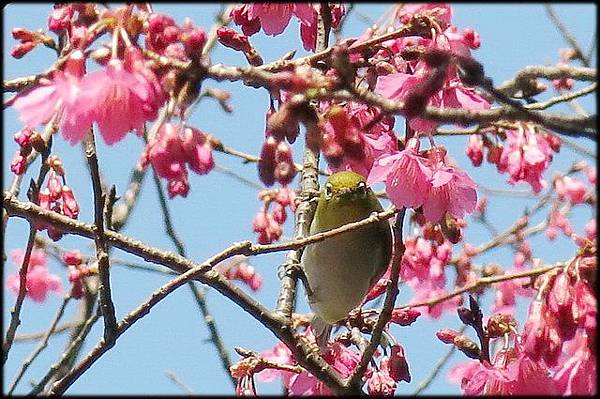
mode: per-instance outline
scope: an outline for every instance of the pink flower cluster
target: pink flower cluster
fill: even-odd
[[[381,121],[374,123],[379,117],[378,111],[367,105],[349,102],[345,107],[337,106],[331,106],[326,111],[326,120],[322,137],[321,149],[332,171],[350,170],[367,177],[375,160],[381,156],[391,154],[397,150],[397,139],[393,131],[394,119],[389,117],[384,117]],[[368,130],[364,130],[369,126]]]
[[[297,171],[294,163],[291,146],[284,140],[280,140],[272,135],[268,135],[262,147],[259,161],[257,165],[260,179],[266,186],[272,186],[276,181],[285,186],[291,182],[296,175]]]
[[[590,278],[595,278],[597,263],[595,255],[582,249],[582,254],[565,267],[547,274],[539,278],[540,282],[536,299],[531,303],[523,331],[519,334],[515,328],[506,326],[491,337],[501,337],[506,333],[514,336],[514,347],[508,347],[509,340],[504,340],[504,346],[496,354],[493,362],[482,360],[458,365],[449,373],[449,380],[460,384],[464,394],[469,395],[593,395],[597,392],[596,377],[597,360],[595,348],[596,344],[597,304],[596,293],[591,284]],[[447,334],[440,331],[437,336],[445,343]],[[488,322],[488,334],[490,330],[490,322]]]
[[[533,360],[518,347],[503,349],[496,353],[493,363],[473,361],[457,366],[450,372],[449,379],[453,382],[460,382],[464,395],[554,395],[559,394],[547,370],[544,366]]]
[[[586,185],[575,177],[565,176],[559,174],[555,177],[554,182],[555,191],[561,201],[566,199],[573,205],[584,203],[587,197],[587,189]]]
[[[310,373],[305,370],[298,374],[283,370],[275,369],[267,369],[257,373],[256,376],[260,381],[269,382],[274,380],[279,377],[290,395],[331,395],[332,393],[326,385]],[[329,343],[327,349],[323,355],[324,358],[341,377],[346,378],[350,375],[360,360],[360,354],[351,350],[339,342],[334,343]],[[297,363],[288,347],[284,344],[280,342],[270,350],[260,354],[266,359],[281,364],[295,365]],[[314,337],[310,329],[306,329],[302,334],[312,341]]]
[[[500,156],[496,163],[497,168],[500,173],[507,172],[509,175],[508,184],[515,184],[522,181],[530,184],[534,192],[538,193],[546,186],[546,182],[543,178],[543,173],[548,167],[552,159],[552,151],[558,152],[558,148],[553,145],[551,140],[555,138],[549,134],[544,135],[541,131],[531,124],[520,124],[516,130],[510,130],[506,131],[506,141],[504,147]]]
[[[47,176],[47,180],[46,187],[39,192],[37,202],[40,207],[62,214],[76,220],[79,214],[80,208],[78,203],[71,188],[65,184],[64,170],[60,159],[56,156],[52,154],[47,161],[51,168]],[[59,240],[63,235],[61,231],[49,224],[38,222],[35,227],[39,230],[47,230],[49,237],[55,241]]]
[[[314,51],[316,46],[316,37],[318,14],[320,11],[320,5],[315,5],[308,3],[256,3],[239,5],[233,8],[230,15],[235,24],[240,26],[245,35],[250,36],[256,33],[262,28],[265,34],[272,36],[280,35],[287,26],[293,14],[300,22],[300,32],[304,48],[310,51]],[[332,19],[332,28],[338,26],[345,12],[345,7],[341,4],[330,4]]]
[[[437,27],[431,38],[418,36],[404,37],[383,43],[392,53],[399,54],[406,48],[416,45],[423,47],[426,53],[437,54],[432,60],[419,58],[402,62],[395,62],[395,65],[388,64],[392,69],[377,77],[376,92],[389,99],[404,101],[406,114],[412,129],[422,132],[432,132],[438,124],[421,118],[420,114],[426,105],[450,108],[461,108],[477,110],[490,108],[490,103],[461,81],[456,67],[450,63],[450,54],[466,58],[470,57],[470,49],[478,48],[480,44],[478,34],[470,28],[461,31],[449,22],[452,15],[451,7],[446,4],[416,4],[414,5],[405,5],[398,9],[394,17],[397,21],[406,23],[417,14],[433,16],[438,23]]]
[[[239,255],[231,258],[228,262],[219,264],[214,268],[220,273],[229,280],[235,280],[240,281],[247,285],[252,291],[256,292],[261,288],[263,280],[260,274],[256,272],[255,268],[248,263],[245,256]]]
[[[17,175],[21,175],[25,173],[27,166],[27,158],[31,153],[33,149],[32,138],[34,133],[30,128],[26,128],[17,132],[14,136],[14,141],[18,144],[20,148],[15,154],[11,163],[10,169],[13,173]]]
[[[203,49],[207,39],[206,33],[200,27],[195,27],[189,17],[185,20],[182,26],[177,25],[174,20],[170,16],[158,13],[154,13],[149,16],[145,42],[146,48],[159,54],[183,60],[199,60],[202,54]]]
[[[146,146],[141,156],[140,166],[144,168],[151,164],[158,176],[168,180],[168,194],[171,199],[178,195],[186,197],[189,190],[188,173],[187,168],[201,175],[209,173],[214,168],[214,161],[210,136],[198,129],[180,124],[165,123],[161,127],[155,139]]]
[[[79,142],[90,129],[93,122],[97,123],[101,134],[105,142],[110,145],[122,140],[127,132],[134,130],[138,134],[142,134],[144,122],[156,119],[158,110],[166,98],[159,82],[152,71],[146,67],[140,50],[130,46],[125,53],[125,60],[112,59],[107,66],[97,71],[84,75],[85,59],[81,51],[74,52],[66,64],[64,71],[56,71],[51,79],[43,81],[41,85],[18,95],[13,105],[19,112],[20,119],[30,128],[49,121],[53,116],[57,115],[64,138],[72,144]]]
[[[42,250],[34,249],[31,254],[27,268],[26,287],[26,296],[37,302],[45,302],[48,292],[53,292],[59,295],[62,293],[62,285],[59,277],[49,272],[47,265],[47,260],[46,253]],[[8,276],[6,282],[6,287],[10,289],[17,296],[20,286],[20,277],[18,272]],[[25,251],[18,249],[11,251],[11,260],[19,269],[22,265],[24,260]]]
[[[398,382],[403,381],[410,382],[411,378],[404,348],[398,343],[391,345],[389,356],[382,356],[379,360],[379,367],[375,369],[369,365],[364,376],[369,394],[390,396],[394,393]],[[307,371],[303,371],[298,374],[288,371],[276,369],[266,369],[255,374],[259,380],[265,382],[271,382],[277,378],[281,378],[284,386],[287,390],[289,395],[331,395],[332,393],[326,385]],[[323,357],[342,378],[349,377],[360,361],[360,354],[350,349],[340,342],[329,343]],[[264,358],[279,364],[293,365],[297,364],[291,352],[287,346],[280,342],[268,351],[261,353]],[[303,334],[309,339],[314,339],[311,329],[307,329]]]
[[[451,259],[452,255],[452,244],[446,240],[441,244],[419,237],[407,239],[405,242],[405,252],[402,259],[401,268],[401,279],[414,290],[414,295],[410,302],[417,303],[439,297],[446,293],[446,281],[445,267]],[[460,297],[455,299],[446,301],[432,307],[424,306],[414,309],[435,318],[439,318],[444,311],[449,310],[454,310],[459,303]]]
[[[386,181],[386,191],[390,199],[396,206],[417,208],[422,207],[423,213],[428,220],[435,223],[440,221],[447,213],[456,218],[461,218],[474,211],[477,201],[476,184],[466,173],[456,168],[448,166],[445,157],[445,150],[439,146],[429,151],[429,157],[424,157],[419,152],[419,140],[411,137],[403,150],[377,159],[374,163],[367,180],[369,185],[379,181]]]
[[[70,296],[75,299],[81,299],[83,296],[85,291],[83,283],[84,278],[92,274],[91,269],[85,264],[83,262],[82,256],[79,250],[75,250],[73,251],[67,251],[62,254],[62,259],[65,265],[67,265],[68,271],[68,280],[72,285],[70,293]]]
[[[285,186],[275,190],[264,190],[259,193],[259,198],[263,203],[262,209],[256,215],[252,223],[254,232],[258,234],[258,242],[261,244],[269,244],[279,239],[282,233],[282,226],[285,222],[287,218],[286,206],[294,213],[296,209],[296,195],[289,187]],[[269,211],[272,205],[272,209]]]

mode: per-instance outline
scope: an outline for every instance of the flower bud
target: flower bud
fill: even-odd
[[[457,312],[460,319],[464,324],[472,326],[475,325],[475,321],[474,316],[472,311],[464,307],[459,307],[458,309],[457,307]]]
[[[464,335],[459,335],[455,337],[453,342],[457,349],[458,349],[470,358],[478,360],[481,358],[481,352],[477,344]]]
[[[186,198],[189,191],[189,185],[188,181],[187,172],[186,172],[177,177],[169,180],[167,188],[168,190],[168,194],[169,198],[173,198],[178,195]]]
[[[26,172],[25,171],[27,166],[27,158],[19,153],[18,151],[11,162],[10,169],[15,175],[21,175]]]
[[[77,219],[80,209],[78,204],[74,196],[72,189],[65,185],[61,187],[62,189],[63,211],[65,215],[73,219]]]
[[[393,309],[391,321],[402,326],[406,326],[410,325],[415,322],[417,318],[422,314],[414,309],[410,308],[408,309]]]
[[[206,33],[202,29],[198,28],[194,28],[188,32],[185,32],[183,36],[183,42],[186,54],[189,58],[193,58],[201,55],[202,51],[207,39]]]
[[[275,158],[276,154],[277,144],[277,140],[272,136],[268,136],[263,145],[261,151],[260,158],[258,162],[258,169],[260,180],[267,186],[272,186],[275,181],[275,174],[274,176],[276,162]]]
[[[441,340],[444,343],[448,344],[452,344],[454,343],[454,339],[460,334],[459,332],[451,329],[443,329],[436,332],[436,334],[437,338]]]
[[[278,203],[274,203],[274,208],[272,212],[274,220],[281,225],[282,224],[284,224],[287,218],[287,213],[286,215],[285,207]]]
[[[13,58],[19,59],[21,58],[35,48],[37,44],[36,42],[24,42],[26,43],[21,43],[16,45],[12,48],[10,53]]]
[[[284,103],[277,111],[268,116],[266,130],[279,141],[283,141],[286,137],[290,143],[294,142],[299,133],[299,121],[295,111],[289,103]]]
[[[235,50],[240,51],[247,53],[251,51],[252,47],[247,36],[240,34],[236,32],[232,29],[228,27],[223,26],[217,29],[217,40],[222,44],[227,47],[231,48]]]
[[[277,163],[274,172],[274,176],[277,181],[282,185],[287,185],[292,181],[296,174],[296,168],[293,161],[292,155],[291,148],[288,144],[283,141],[280,141],[276,149],[275,158]]]
[[[365,299],[365,303],[376,298],[383,294],[386,291],[388,284],[392,281],[388,278],[382,278],[377,281],[377,282],[371,289],[367,295]]]
[[[61,198],[62,194],[62,182],[54,171],[50,171],[47,184],[50,193],[50,197],[53,202]]]
[[[15,133],[14,137],[14,141],[20,146],[23,147],[29,145],[31,142],[31,137],[33,133],[32,129],[26,128],[25,128]]]
[[[398,382],[403,380],[410,384],[411,378],[409,368],[405,355],[404,349],[401,345],[397,344],[396,345],[392,345],[389,363],[389,373],[393,380]]]
[[[62,258],[64,262],[68,265],[73,266],[79,266],[82,262],[82,258],[81,254],[79,250],[76,250],[72,251],[68,251],[64,252]]]
[[[37,35],[35,32],[28,30],[24,28],[16,27],[18,28],[13,28],[11,32],[13,38],[22,42],[21,43],[34,41],[36,39]]]

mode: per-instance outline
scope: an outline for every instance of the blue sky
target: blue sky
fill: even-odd
[[[181,390],[166,377],[165,370],[171,370],[197,394],[231,394],[232,388],[213,347],[205,341],[209,334],[188,288],[182,287],[153,310],[119,339],[116,347],[105,355],[69,389],[68,394],[181,394]],[[558,59],[558,50],[567,46],[555,27],[550,23],[543,4],[469,4],[455,4],[453,22],[458,28],[472,27],[481,34],[481,48],[472,54],[483,63],[487,73],[498,85],[526,65],[555,64]],[[175,227],[192,260],[201,261],[236,241],[255,238],[250,223],[260,205],[256,191],[221,173],[214,171],[205,176],[190,175],[191,190],[187,198],[168,201]],[[266,91],[235,84],[210,82],[205,85],[230,90],[234,114],[225,114],[214,102],[204,101],[196,109],[189,123],[217,136],[227,145],[248,153],[259,154],[264,130],[264,115],[269,103]],[[453,313],[438,320],[421,317],[413,326],[393,329],[394,334],[406,348],[413,382],[399,385],[398,394],[410,394],[448,348],[435,338],[435,331],[443,327],[459,328],[459,320]],[[52,52],[41,47],[19,61],[7,54],[15,43],[9,31],[18,26],[34,30],[44,28],[51,5],[41,4],[13,4],[3,8],[4,80],[36,73],[47,68],[54,60]],[[259,351],[272,347],[276,342],[273,335],[219,294],[209,291],[206,299],[232,358],[238,360],[232,347],[237,346]],[[175,250],[163,230],[162,218],[153,181],[147,175],[137,207],[123,233],[165,250]],[[115,267],[111,273],[113,292],[118,319],[136,307],[168,279],[158,274]],[[141,139],[129,134],[126,139],[111,148],[100,142],[98,149],[101,171],[122,194],[142,147]],[[81,206],[80,220],[93,221],[93,196],[81,149],[56,137],[53,150],[63,158],[68,179]],[[562,4],[554,8],[584,49],[588,49],[596,28],[594,4]],[[450,154],[476,181],[495,188],[525,190],[527,186],[510,187],[489,163],[474,170],[464,153],[466,136],[439,140],[447,147]],[[282,35],[272,38],[258,32],[251,39],[267,63],[294,48],[299,56],[306,54],[300,42],[298,24],[294,19]],[[283,252],[250,259],[264,279],[264,285],[255,297],[272,309],[279,288],[275,270],[283,259]],[[174,5],[163,3],[155,5],[155,11],[169,13],[179,24],[188,15],[196,25],[209,29],[220,4],[196,4]],[[52,295],[43,306],[26,300],[22,313],[21,333],[40,331],[48,326],[61,300]],[[490,197],[489,217],[500,232],[508,227],[532,200]],[[51,338],[49,346],[31,367],[15,392],[20,394],[29,392],[29,381],[39,379],[60,354],[66,343],[67,334]],[[12,178],[8,166],[17,147],[11,136],[22,127],[13,109],[7,109],[3,116],[3,174],[5,190]],[[345,26],[345,36],[359,36],[368,25],[359,14],[375,20],[392,4],[357,4]],[[530,240],[534,255],[550,262],[566,259],[573,254],[573,244],[563,239],[550,243],[540,237]],[[4,368],[4,391],[10,385],[21,362],[36,346],[31,343],[16,343]],[[24,220],[14,219],[9,221],[4,244],[6,251],[25,246],[28,228]],[[258,181],[256,167],[216,152],[215,159],[218,165],[235,170],[248,179]],[[459,394],[458,387],[446,382],[445,375],[452,365],[466,359],[456,353],[426,394]],[[245,59],[238,53],[217,45],[212,54],[212,62],[244,66]],[[544,176],[549,180],[554,170],[564,170],[581,156],[564,147]],[[93,241],[66,236],[58,244],[93,255]],[[513,263],[509,251],[498,250],[481,257],[478,262],[494,261],[508,269]],[[465,237],[469,243],[479,244],[491,239],[488,231],[474,224]],[[589,208],[574,210],[574,228],[579,232],[590,217]],[[102,336],[101,323],[97,323],[87,340],[82,354],[88,352]],[[4,331],[15,296],[5,290],[3,294]],[[277,394],[282,391],[278,383],[258,384],[258,393]],[[135,262],[140,260],[114,249],[114,257]],[[59,264],[51,264],[50,268],[67,283],[64,271]],[[68,305],[64,321],[75,317],[76,303]],[[410,298],[410,289],[404,288],[397,303],[406,303]],[[580,101],[589,110],[595,109],[595,100],[591,98]],[[299,311],[308,311],[302,293],[299,297]],[[578,143],[591,149],[595,147],[591,141],[581,138]],[[301,152],[301,139],[293,146],[297,160]],[[4,269],[4,278],[16,268],[8,262]],[[288,220],[283,236],[290,237],[293,228]],[[520,305],[520,323],[526,309]],[[560,111],[569,112],[568,107],[555,107]],[[543,213],[532,222],[542,221]]]

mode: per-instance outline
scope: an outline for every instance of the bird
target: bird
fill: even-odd
[[[386,219],[307,245],[304,249],[301,258],[301,268],[306,278],[305,282],[309,306],[314,313],[311,322],[318,346],[323,351],[326,347],[333,325],[347,317],[350,311],[360,305],[372,286],[376,283],[388,267],[392,256],[393,233],[390,224]],[[364,177],[352,171],[340,171],[331,175],[319,195],[317,206],[309,231],[310,235],[327,231],[352,222],[356,222],[368,217],[374,212],[382,212],[383,208],[371,188],[367,186]]]

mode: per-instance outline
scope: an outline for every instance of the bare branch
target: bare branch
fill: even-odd
[[[104,234],[105,230],[104,221],[104,208],[106,197],[102,190],[93,131],[90,127],[86,140],[86,148],[85,152],[91,175],[94,197],[94,211],[95,227],[96,233],[94,239],[96,247],[96,255],[98,262],[98,271],[100,279],[99,291],[100,305],[104,319],[104,333],[105,339],[109,342],[113,342],[113,338],[116,325],[115,307],[111,297],[110,278],[110,266],[108,252],[108,245]]]
[[[10,387],[8,391],[8,395],[11,395],[24,374],[28,368],[41,352],[47,347],[48,341],[50,337],[54,332],[59,321],[62,317],[65,309],[71,298],[68,294],[64,299],[56,315],[51,323],[50,327],[47,332],[43,335],[42,340],[34,350],[23,363],[16,376],[14,381]]]

